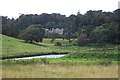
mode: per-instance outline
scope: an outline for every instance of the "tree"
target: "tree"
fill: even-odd
[[[78,23],[78,18],[74,15],[70,15],[66,20],[66,26],[67,30],[73,33],[77,31],[79,29],[77,29],[79,22]]]
[[[71,15],[68,17],[65,16],[58,13],[54,13],[50,14],[44,13],[40,15],[34,14],[23,14],[18,17],[20,18],[14,19],[10,19],[6,17],[2,17],[2,34],[18,38],[18,34],[29,26],[33,24],[39,24],[43,25],[43,28],[51,29],[54,28],[63,28],[64,30],[64,35],[62,35],[63,37],[68,39],[70,41],[71,41],[70,38],[73,36],[79,36],[84,30],[84,34],[86,34],[89,39],[93,41],[91,42],[101,42],[114,43],[118,43],[118,42],[120,38],[118,35],[120,34],[120,26],[119,28],[120,22],[120,9],[116,9],[115,11],[111,12],[104,12],[101,10],[90,10],[88,11],[83,15],[78,12],[78,14],[76,15]],[[54,39],[56,38],[52,38],[52,41],[56,40]],[[55,34],[51,34],[49,35],[53,35]],[[101,26],[103,27],[100,27]]]
[[[7,17],[3,17],[2,15],[2,34],[7,35],[7,26],[8,18]]]
[[[2,17],[2,32],[3,34],[9,36],[18,38],[16,37],[18,37],[19,29],[17,29],[17,25],[18,26],[16,21],[12,18],[13,19],[10,19],[6,17]]]
[[[116,44],[120,43],[119,41],[120,39],[119,34],[120,36],[120,27],[118,23],[114,22],[111,23],[102,25],[105,27],[105,28],[109,30],[110,31],[106,33],[108,36],[108,41],[106,42],[113,43],[118,43]]]
[[[83,33],[81,33],[77,40],[77,45],[81,46],[87,44],[88,41],[87,34]]]
[[[120,9],[116,9],[118,10],[113,11],[113,19],[114,21],[119,23],[120,21]]]
[[[37,43],[38,42],[42,42],[45,35],[45,31],[46,30],[42,29],[41,25],[30,25],[29,27],[21,31],[19,35],[19,38],[23,39],[27,42],[31,43],[36,42]]]
[[[54,22],[50,22],[46,23],[46,26],[45,26],[47,29],[51,29],[55,27],[56,25],[56,23]]]
[[[64,38],[69,40],[69,42],[71,42],[71,38],[73,38],[75,36],[71,33],[73,32],[67,31],[63,36],[63,41],[64,39]]]
[[[102,44],[100,43],[105,43],[109,41],[109,36],[108,35],[110,34],[110,30],[107,28],[106,28],[102,25],[100,26],[98,26],[91,32],[90,37],[92,41],[93,42],[98,43]]]
[[[49,32],[48,37],[51,38],[51,42],[53,43],[58,35],[57,33],[53,32],[54,33],[50,33]]]

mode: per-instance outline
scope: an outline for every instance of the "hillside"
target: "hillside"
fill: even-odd
[[[11,56],[24,55],[35,54],[46,53],[47,54],[48,53],[60,51],[58,52],[64,52],[67,50],[62,50],[62,47],[61,50],[57,48],[60,48],[55,46],[54,47],[54,43],[51,44],[49,39],[44,39],[44,42],[42,43],[36,44],[32,44],[26,43],[22,40],[10,37],[3,35],[2,36],[2,44],[3,42],[2,47],[2,55],[5,56]]]

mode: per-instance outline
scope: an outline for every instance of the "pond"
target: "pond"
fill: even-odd
[[[59,58],[65,56],[65,54],[53,54],[51,55],[43,55],[39,56],[27,57],[19,58],[15,58],[15,60],[25,59],[29,59],[40,58]]]

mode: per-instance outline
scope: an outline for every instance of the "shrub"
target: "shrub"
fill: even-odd
[[[77,40],[77,45],[82,46],[87,44],[88,43],[87,34],[80,34],[80,35]]]
[[[77,41],[75,40],[71,43],[75,46],[77,46]]]
[[[118,50],[120,50],[120,44],[118,47]]]
[[[55,46],[62,46],[62,43],[58,42],[57,43],[56,41]]]
[[[45,58],[41,58],[41,63],[48,64],[49,64],[49,61]]]
[[[99,66],[100,65],[108,66],[112,64],[112,62],[107,60],[99,62]]]

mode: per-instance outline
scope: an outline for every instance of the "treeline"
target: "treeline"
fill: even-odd
[[[120,35],[120,16],[120,9],[118,9],[112,12],[104,12],[101,10],[94,11],[90,10],[88,11],[83,15],[78,12],[77,15],[71,15],[68,17],[64,16],[66,15],[57,14],[59,13],[54,13],[50,14],[44,13],[40,15],[34,14],[30,14],[28,15],[22,14],[16,19],[12,18],[12,19],[7,18],[9,17],[2,16],[2,34],[18,38],[18,37],[23,30],[27,28],[31,25],[35,24],[39,24],[42,25],[42,28],[48,28],[46,29],[57,28],[62,28],[64,29],[64,33],[63,35],[67,37],[69,39],[73,37],[79,38],[77,44],[81,44],[80,45],[88,42],[97,43],[116,43],[114,44],[120,43],[119,38],[120,40],[120,37],[117,35]]]

